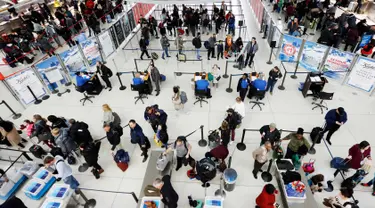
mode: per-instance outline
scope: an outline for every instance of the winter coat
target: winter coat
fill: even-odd
[[[348,31],[346,41],[346,43],[355,44],[358,40],[359,36],[358,31],[356,28],[350,28]]]
[[[281,79],[282,75],[280,71],[275,72],[274,70],[270,70],[269,74],[269,78],[267,78],[272,80],[273,81],[277,81],[280,77]]]
[[[81,152],[81,153],[84,157],[86,162],[90,167],[94,164],[97,163],[99,154],[98,155],[99,151],[100,143],[94,144],[96,143],[89,143]]]
[[[202,46],[201,40],[199,36],[198,36],[196,37],[192,40],[192,42],[193,46],[198,49],[200,49]]]
[[[324,30],[323,30],[319,39],[318,38],[318,43],[324,44],[328,46],[331,46],[333,42],[333,35],[332,31],[328,30],[330,29],[326,29]]]
[[[46,37],[43,37],[39,38],[37,42],[39,47],[44,51],[50,51],[54,49],[55,48],[51,45]]]
[[[225,160],[229,154],[229,152],[227,147],[223,145],[220,145],[216,147],[210,151],[211,155],[216,158],[219,159]]]
[[[93,139],[88,129],[90,127],[84,122],[75,121],[71,126],[69,132],[70,137],[74,140],[77,144],[86,143],[93,141]]]
[[[255,54],[258,50],[258,45],[255,41],[255,44],[252,44],[252,42],[250,42],[246,45],[245,49],[245,52],[248,53],[250,53],[251,52],[251,48],[252,48],[252,53]]]
[[[33,133],[31,137],[36,136],[37,136],[37,137],[45,132],[50,132],[50,127],[47,125],[45,120],[39,120],[34,123],[34,127],[35,131]]]
[[[67,128],[61,128],[59,133],[60,134],[55,137],[55,142],[58,147],[60,147],[65,156],[77,149],[77,145],[76,144],[70,136],[69,133],[69,129]]]
[[[0,124],[0,131],[4,139],[6,138],[12,146],[16,146],[20,143],[22,138],[21,137],[18,133],[12,122],[6,121],[2,121]]]
[[[160,82],[160,74],[159,70],[155,67],[151,70],[151,75],[152,81],[156,83]]]
[[[112,145],[111,150],[114,151],[116,147],[116,146],[120,144],[121,140],[120,133],[113,128],[111,128],[109,132],[106,132],[106,135],[109,142]]]
[[[147,114],[149,113],[145,111],[144,114],[144,118],[146,121],[150,121],[151,123],[156,122],[159,124],[166,124],[167,120],[167,115],[163,110],[159,109],[155,109],[155,112],[152,114]],[[157,115],[154,113],[159,112],[160,114],[161,115]]]
[[[175,42],[175,44],[178,50],[182,50],[184,48],[183,43],[183,38],[181,36],[177,36],[179,37],[176,37]]]
[[[97,66],[97,74],[98,72],[101,76],[110,77],[112,75],[112,71],[106,66],[103,64],[99,66]]]
[[[338,114],[336,113],[336,109],[331,109],[333,110],[328,111],[325,117],[326,122],[327,126],[327,127],[331,127],[336,124],[336,121],[340,122],[341,124],[341,122],[346,123],[347,119],[347,115],[345,111],[344,114],[340,116],[339,117],[337,121],[337,118]]]
[[[69,126],[66,124],[66,120],[63,118],[58,118],[52,123],[51,128],[51,129],[58,128],[66,128]]]
[[[349,162],[350,163],[350,167],[354,169],[358,169],[362,167],[361,163],[365,158],[370,157],[371,157],[371,147],[366,150],[362,153],[360,149],[359,144],[354,144],[349,150],[349,155],[353,157],[352,158]]]
[[[141,127],[137,124],[136,125],[132,130],[132,127],[130,133],[131,139],[134,141],[138,141],[136,142],[142,145],[145,145],[146,138]]]
[[[160,43],[163,49],[165,49],[169,47],[170,46],[168,38],[166,36],[162,36],[160,40]]]
[[[256,203],[259,208],[274,208],[274,204],[276,199],[275,194],[268,194],[265,189],[265,187],[264,187],[261,193],[256,199]]]
[[[216,37],[211,37],[208,39],[209,45],[210,48],[214,48],[216,43]]]
[[[147,48],[146,40],[144,38],[140,40],[139,41],[139,45],[141,50],[146,50]]]

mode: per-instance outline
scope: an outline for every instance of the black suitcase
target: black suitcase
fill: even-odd
[[[320,127],[314,127],[311,132],[310,135],[311,140],[314,141],[316,138],[316,142],[317,144],[321,143],[321,139],[323,138],[323,134],[318,134],[324,130]],[[315,137],[319,136],[318,137],[318,138]]]
[[[30,152],[37,158],[43,159],[42,158],[43,156],[47,154],[46,152],[41,146],[37,145],[32,145],[29,149]]]
[[[62,148],[56,147],[52,147],[51,151],[50,149],[50,154],[54,156],[54,157],[58,155],[64,157],[64,155],[61,149]]]

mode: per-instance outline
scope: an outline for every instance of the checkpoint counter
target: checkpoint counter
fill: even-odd
[[[308,184],[308,182],[304,172],[301,167],[297,172],[301,175],[301,182],[306,185],[305,186],[305,191],[304,196],[300,197],[297,197],[287,196],[286,190],[283,179],[281,173],[286,172],[285,170],[279,170],[275,162],[276,169],[275,167],[275,176],[277,183],[277,189],[279,190],[279,194],[277,196],[277,201],[281,206],[283,208],[314,208],[318,207],[314,197]],[[284,160],[286,159],[282,159],[280,160]]]

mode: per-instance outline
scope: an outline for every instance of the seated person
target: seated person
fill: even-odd
[[[76,72],[75,75],[76,75],[76,79],[77,87],[83,87],[90,79],[90,77],[89,76],[84,73],[86,72]]]
[[[259,75],[257,79],[253,80],[251,80],[251,86],[249,91],[248,98],[250,98],[250,99],[258,93],[256,92],[265,91],[267,86],[267,81],[262,78],[264,78],[264,74],[263,73],[259,73]]]
[[[136,73],[134,78],[133,79],[133,85],[136,86],[144,83],[144,80],[140,77],[140,73]]]
[[[96,82],[93,82],[93,77],[90,77],[87,72],[77,72],[76,74],[76,78],[77,88],[79,92],[85,92],[85,91],[90,94],[92,92],[95,90]],[[100,81],[99,84],[101,87]]]
[[[206,152],[205,157],[210,158],[214,158],[213,162],[214,161],[222,161],[226,159],[229,154],[228,148],[227,147],[227,143],[221,143],[220,145],[214,148],[209,152]]]
[[[209,82],[210,81],[206,80],[206,75],[202,75],[200,80],[196,81],[195,85],[196,85],[195,89],[201,91],[206,91],[206,94],[207,98],[211,98],[212,97],[211,94],[209,86]]]

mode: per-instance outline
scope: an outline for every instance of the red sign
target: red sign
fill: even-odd
[[[283,51],[285,55],[289,56],[293,56],[296,52],[296,47],[291,44],[285,44],[283,48]]]

